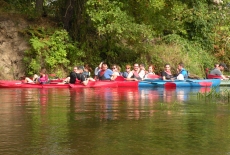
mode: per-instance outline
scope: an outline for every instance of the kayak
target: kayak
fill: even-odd
[[[25,83],[22,81],[12,81],[0,80],[0,88],[85,88],[106,87],[129,87],[133,88],[134,87],[139,88],[137,87],[143,88],[147,87],[151,88],[156,87],[165,87],[169,88],[180,87],[214,87],[219,86],[222,80],[218,79],[211,79],[197,80],[193,79],[183,80],[175,80],[175,81],[156,79],[146,79],[143,81],[89,81],[89,82],[85,87],[82,83],[70,84],[59,83],[63,81],[53,80],[51,80],[49,84],[35,84]]]
[[[146,79],[148,80],[143,80],[152,84],[156,87],[215,87],[220,85],[221,80],[219,79],[204,79],[200,80],[194,79],[180,80],[176,80],[172,81],[170,80],[150,79]]]
[[[104,87],[138,87],[138,81],[89,81],[87,85],[85,86],[82,84],[81,83],[71,84],[57,83],[61,81],[53,80],[51,80],[49,84],[41,84],[25,83],[22,81],[12,81],[0,80],[0,88],[87,88]]]

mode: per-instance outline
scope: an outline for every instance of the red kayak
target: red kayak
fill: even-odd
[[[80,83],[72,84],[67,84],[51,82],[50,84],[37,84],[25,83],[21,81],[10,81],[0,80],[0,88],[87,88],[104,87],[138,87],[138,81],[89,81],[89,82],[85,87],[84,85]]]

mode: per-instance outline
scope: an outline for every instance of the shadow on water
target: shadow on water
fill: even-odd
[[[0,154],[99,154],[115,154],[203,154],[227,154],[230,150],[230,132],[229,128],[230,116],[228,104],[217,104],[197,99],[197,93],[209,92],[210,88],[183,88],[169,89],[157,88],[151,89],[117,88],[95,88],[93,89],[0,89],[0,95],[1,99],[0,108],[0,114],[1,118],[0,125]]]

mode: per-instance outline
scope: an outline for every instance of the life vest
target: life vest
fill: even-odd
[[[42,84],[48,83],[48,75],[46,74],[45,76],[41,76],[39,79],[39,82]]]
[[[142,80],[138,73],[137,72],[133,72],[133,74],[131,78],[135,78],[139,80]]]
[[[106,71],[101,70],[98,75],[99,80],[112,80],[107,78],[104,76],[104,73],[107,71],[105,70]]]

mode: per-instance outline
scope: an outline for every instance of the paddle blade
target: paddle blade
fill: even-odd
[[[199,82],[199,85],[202,87],[208,87],[212,86],[212,82]]]
[[[176,84],[172,82],[166,82],[164,85],[165,88],[170,89],[175,89],[176,88]]]

